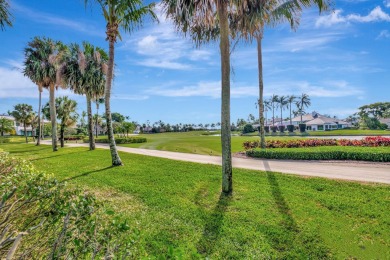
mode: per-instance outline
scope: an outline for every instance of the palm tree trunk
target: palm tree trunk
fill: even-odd
[[[64,146],[64,134],[65,126],[62,124],[61,123],[60,130],[60,143],[62,149]]]
[[[98,126],[99,110],[99,105],[100,104],[96,103],[97,115],[96,113],[96,118],[95,122],[96,121],[95,126],[96,130],[95,128],[96,139],[98,136]],[[97,99],[96,102],[98,102]]]
[[[26,128],[26,122],[25,120],[23,125],[24,127],[24,132],[26,143],[28,143],[28,140]]]
[[[57,127],[56,116],[55,97],[55,86],[53,85],[51,85],[49,90],[50,94],[49,107],[50,105],[50,115],[52,127],[52,147],[53,151],[57,151],[58,150],[57,145]]]
[[[220,22],[220,40],[222,84],[221,97],[221,123],[222,159],[222,192],[226,194],[231,194],[233,190],[232,175],[231,141],[230,108],[230,58],[229,35],[229,31],[227,7],[227,3],[224,1],[220,1],[217,9]]]
[[[260,131],[260,145],[262,149],[266,148],[265,138],[264,119],[264,103],[263,88],[264,90],[263,81],[263,74],[262,53],[262,33],[257,34],[257,41],[258,61],[258,67],[259,87],[259,111]]]
[[[283,117],[282,116],[283,106],[281,103],[281,122],[280,124],[282,127],[283,123]]]
[[[290,125],[292,125],[292,106],[291,108],[292,104],[290,102]]]
[[[272,104],[272,115],[273,127],[275,125],[275,121],[274,112],[274,104]]]
[[[42,123],[40,132],[41,136],[41,139],[44,140],[44,116],[42,115],[41,121]]]
[[[87,95],[86,94],[87,102],[87,106],[88,122],[88,126],[89,144],[89,148],[90,150],[94,150],[95,148],[95,142],[93,132],[93,126],[92,109],[91,98]]]
[[[123,165],[121,160],[117,151],[116,145],[114,137],[110,107],[110,99],[112,83],[113,74],[114,60],[114,43],[115,45],[114,39],[110,39],[109,42],[109,53],[108,70],[106,82],[105,97],[105,101],[106,119],[108,136],[110,144],[110,149],[112,160],[112,165],[115,166],[119,166]]]
[[[38,125],[39,133],[36,145],[40,145],[41,135],[41,116],[40,118],[41,112],[41,100],[42,92],[40,89],[39,94],[39,99],[38,114]]]

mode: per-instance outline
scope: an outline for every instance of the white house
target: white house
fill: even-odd
[[[14,117],[7,115],[0,115],[0,118],[5,118],[9,120],[13,121],[15,132],[16,135],[24,135],[24,128],[23,124],[16,121]],[[27,136],[31,136],[32,134],[32,130],[31,126],[27,126],[26,128]],[[9,135],[11,133],[4,133]]]

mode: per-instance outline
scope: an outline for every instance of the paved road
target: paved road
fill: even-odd
[[[333,161],[305,161],[257,159],[241,158],[233,157],[233,167],[254,170],[279,172],[304,176],[322,177],[325,178],[345,180],[365,182],[372,182],[390,184],[390,164],[386,163],[382,163]],[[174,152],[154,150],[124,147],[117,146],[118,150],[124,152],[143,155],[170,159],[175,160],[206,164],[221,165],[221,156],[214,156]],[[88,147],[88,144],[67,144],[68,147]],[[109,149],[109,146],[105,144],[96,144],[96,148]],[[50,145],[51,141],[45,141],[42,143]]]

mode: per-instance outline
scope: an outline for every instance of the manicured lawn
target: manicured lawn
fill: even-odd
[[[330,258],[343,259],[388,259],[390,243],[390,216],[388,212],[390,205],[390,186],[361,184],[313,178],[303,178],[275,173],[234,169],[234,195],[228,198],[220,196],[221,168],[217,166],[196,164],[130,154],[120,153],[126,166],[111,168],[109,151],[105,150],[88,151],[84,148],[65,148],[53,153],[50,146],[11,144],[0,144],[0,148],[10,152],[12,156],[18,156],[29,160],[39,169],[52,173],[59,179],[68,181],[72,185],[81,185],[104,201],[106,207],[111,208],[127,217],[132,227],[140,230],[140,239],[135,245],[133,258],[150,257],[168,258],[173,255],[187,259],[195,258],[228,259],[240,258],[251,259],[326,259]]]
[[[390,146],[382,147],[362,147],[340,146],[320,146],[318,147],[294,148],[271,148],[264,150],[257,148],[252,150],[248,150],[246,154],[251,157],[274,159],[284,159],[307,160],[356,160],[369,161],[390,162]]]
[[[221,155],[221,136],[206,135],[202,135],[202,132],[196,131],[191,132],[179,133],[144,134],[139,136],[147,138],[147,143],[131,144],[121,144],[121,146],[149,149],[162,150],[187,153],[204,154]],[[232,152],[234,153],[244,150],[242,145],[244,141],[255,140],[259,138],[258,136],[232,136]],[[274,139],[274,137],[267,137],[270,138]]]

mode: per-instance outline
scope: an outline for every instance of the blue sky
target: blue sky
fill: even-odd
[[[269,96],[273,94],[284,95],[307,93],[311,97],[312,105],[308,110],[343,117],[353,114],[360,105],[390,100],[390,0],[336,0],[333,5],[334,11],[319,15],[316,9],[305,10],[300,26],[295,32],[283,25],[265,30],[263,49],[265,94]],[[116,78],[113,86],[112,111],[117,111],[140,123],[162,120],[171,123],[208,123],[220,121],[220,61],[217,42],[197,48],[187,39],[175,32],[172,25],[157,8],[160,18],[160,24],[146,22],[143,28],[129,35],[123,33],[123,41],[116,44]],[[0,33],[1,44],[0,59],[0,113],[5,113],[14,105],[22,102],[32,104],[36,109],[38,104],[38,89],[19,72],[23,59],[23,49],[34,36],[46,36],[66,43],[88,41],[107,50],[108,45],[105,39],[105,23],[97,6],[85,9],[82,0],[55,1],[43,0],[11,0],[11,11],[14,17],[14,26]],[[255,103],[258,95],[257,56],[255,43],[238,43],[232,56],[231,116],[233,123],[238,118],[247,118],[248,114],[257,114]],[[56,95],[69,95],[79,103],[80,111],[85,110],[85,98],[62,90]],[[44,91],[44,102],[48,101],[48,92]]]

